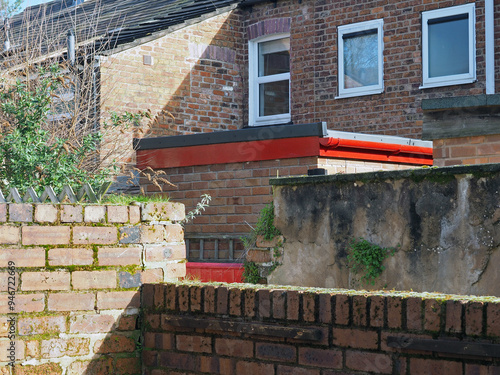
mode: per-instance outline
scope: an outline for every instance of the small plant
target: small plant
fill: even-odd
[[[281,232],[274,225],[274,206],[272,202],[268,204],[261,210],[259,218],[255,226],[247,237],[243,237],[242,241],[246,249],[254,246],[256,240],[259,235],[263,236],[264,240],[271,240],[275,237],[281,235]]]
[[[258,284],[261,279],[259,271],[259,269],[256,263],[252,262],[244,261],[243,268],[244,266],[243,278],[246,283]]]
[[[201,201],[197,203],[196,207],[192,210],[187,213],[185,218],[181,223],[181,224],[185,224],[192,220],[197,216],[201,214],[209,205],[210,202],[212,198],[209,194],[203,194],[201,197]]]
[[[256,235],[262,235],[265,240],[271,240],[275,237],[282,234],[274,225],[274,207],[273,203],[270,203],[261,210],[259,219],[258,220],[254,231],[255,231]]]
[[[162,192],[164,191],[164,185],[168,185],[173,187],[177,187],[165,178],[166,172],[162,170],[155,170],[150,167],[144,169],[134,168],[129,172],[129,178],[126,183],[132,185],[136,185],[138,182],[138,177],[144,177],[146,178]],[[146,195],[145,189],[141,185],[140,190],[141,194]]]
[[[360,238],[358,239],[353,239],[349,244],[347,259],[349,263],[349,267],[356,273],[363,273],[361,280],[369,284],[374,285],[376,280],[385,268],[382,264],[385,259],[390,255],[394,255],[396,248],[383,248],[377,245],[371,243],[365,239]]]

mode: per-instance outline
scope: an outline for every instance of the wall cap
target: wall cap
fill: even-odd
[[[394,180],[409,179],[413,178],[420,179],[442,176],[447,176],[469,174],[500,173],[500,164],[495,163],[493,164],[485,164],[465,166],[436,167],[409,169],[400,171],[385,171],[345,174],[340,174],[321,176],[309,176],[285,178],[273,178],[268,182],[273,186],[300,185],[308,184],[357,182],[365,180]]]

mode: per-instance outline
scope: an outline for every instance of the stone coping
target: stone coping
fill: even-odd
[[[488,95],[482,94],[484,95],[476,95],[456,97],[451,97],[428,99],[423,99],[421,104],[422,110],[427,111],[440,110],[451,109],[470,108],[474,107],[495,106],[500,106],[500,94],[496,94]]]
[[[419,180],[427,178],[439,178],[444,176],[448,176],[468,174],[483,174],[500,173],[500,164],[495,163],[493,164],[487,164],[445,167],[423,167],[398,171],[383,171],[360,173],[344,174],[340,174],[321,176],[306,176],[283,178],[274,178],[269,181],[271,186],[299,185],[306,184],[354,182],[365,181],[397,180],[404,179],[414,179]]]

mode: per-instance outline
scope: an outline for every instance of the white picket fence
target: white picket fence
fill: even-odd
[[[25,194],[22,197],[17,188],[10,188],[6,199],[2,191],[0,191],[0,203],[44,203],[48,200],[52,203],[56,204],[68,202],[71,203],[87,202],[92,203],[99,203],[102,197],[108,190],[112,182],[106,182],[95,192],[88,183],[83,184],[76,194],[69,185],[65,185],[60,193],[58,195],[51,186],[45,188],[40,197],[32,187],[28,188]]]

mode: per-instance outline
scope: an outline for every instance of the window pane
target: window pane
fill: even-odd
[[[379,84],[378,73],[378,41],[377,30],[371,30],[367,32],[343,35],[344,72],[344,89],[375,85]]]
[[[428,25],[429,43],[429,77],[436,77],[460,74],[469,73],[469,38],[468,15],[465,14],[459,18],[448,18],[430,21]]]
[[[289,56],[290,42],[289,38],[285,38],[281,39],[271,41],[259,43],[258,47],[259,49],[259,77],[283,73],[288,73],[290,70],[290,58]]]
[[[281,81],[259,84],[259,116],[265,116],[283,114],[289,114],[289,80],[285,80]]]

